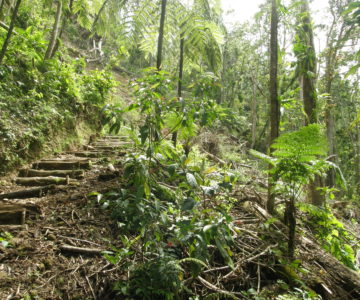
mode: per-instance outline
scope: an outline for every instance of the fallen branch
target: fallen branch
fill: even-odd
[[[5,22],[0,21],[0,27],[1,27],[8,31],[9,30],[9,26],[4,23]],[[16,35],[19,34],[14,30],[11,32]]]
[[[58,235],[58,237],[67,239],[77,241],[86,243],[95,245],[98,246],[102,246],[98,244],[93,242],[81,239],[70,237],[65,236],[61,235]]]
[[[265,255],[270,249],[278,247],[278,244],[274,244],[276,245],[271,245],[266,248],[266,249],[254,256],[242,259],[239,261],[234,269],[223,277],[225,279],[229,277],[235,273],[241,267],[242,263],[246,262],[250,262],[256,259],[261,256]]]
[[[232,298],[233,299],[241,299],[237,297],[236,296],[235,294],[221,289],[217,287],[211,283],[202,278],[203,277],[198,276],[197,279],[207,288],[217,293],[223,294],[228,296]],[[236,294],[238,294],[237,292]]]
[[[90,289],[94,300],[97,300],[97,298],[94,291],[89,279],[86,275],[85,277]]]
[[[103,249],[89,248],[84,248],[67,245],[60,245],[60,247],[59,247],[61,251],[74,253],[78,254],[93,255],[101,255],[104,250]]]
[[[228,164],[223,160],[216,156],[204,150],[203,151],[208,157],[210,159],[218,163],[222,166],[224,166]]]

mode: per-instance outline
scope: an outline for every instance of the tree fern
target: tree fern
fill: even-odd
[[[298,160],[301,162],[309,162],[315,160],[320,156],[324,157],[327,153],[327,144],[325,136],[322,132],[322,128],[317,124],[312,124],[302,128],[298,131],[284,134],[278,138],[277,138],[275,142],[271,147],[275,149],[274,156],[278,158],[289,158]]]

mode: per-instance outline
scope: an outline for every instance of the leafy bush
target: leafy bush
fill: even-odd
[[[88,102],[93,104],[102,105],[104,104],[110,90],[114,87],[115,83],[112,78],[110,73],[106,71],[102,70],[97,70],[93,71],[89,71],[87,74],[83,75],[82,82],[82,97],[84,102]]]
[[[130,272],[129,285],[129,294],[135,296],[135,299],[168,299],[166,300],[176,299],[176,297],[179,293],[182,285],[181,280],[183,270],[175,259],[169,256],[163,256],[151,260],[134,268],[134,270]]]
[[[337,258],[337,259],[350,268],[356,270],[355,261],[355,254],[359,247],[353,248],[357,243],[356,238],[351,233],[347,231],[343,224],[334,216],[330,209],[317,207],[310,204],[300,203],[299,208],[308,215],[308,219],[303,221],[315,234],[317,238],[321,241],[322,247]]]
[[[103,105],[105,100],[109,95],[113,82],[109,73],[102,71],[92,71],[88,73],[84,73],[84,60],[72,60],[64,55],[61,60],[57,58],[44,61],[44,54],[48,43],[45,38],[44,33],[35,26],[30,26],[25,29],[17,28],[17,35],[13,35],[4,63],[0,68],[0,171],[5,171],[23,162],[23,160],[37,155],[46,141],[50,140],[58,128],[73,129],[76,123],[76,118],[84,113],[97,110],[98,105]],[[4,31],[0,31],[0,40],[4,38]],[[96,119],[95,115],[89,117]]]

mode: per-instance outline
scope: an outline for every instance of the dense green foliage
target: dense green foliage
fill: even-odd
[[[38,27],[39,16],[30,14],[32,12],[30,6],[23,6],[17,21],[22,28],[16,28],[16,33],[13,37],[6,53],[4,64],[0,65],[0,76],[1,80],[0,89],[0,134],[1,140],[0,171],[6,171],[26,159],[36,157],[47,142],[53,137],[61,132],[63,127],[67,131],[70,138],[77,122],[88,114],[92,115],[94,129],[98,123],[96,115],[104,103],[109,91],[113,85],[110,75],[107,71],[86,71],[86,64],[84,59],[72,59],[65,50],[60,61],[58,57],[50,60],[43,60],[46,49],[46,32]],[[0,30],[0,45],[4,39],[6,31]]]
[[[110,213],[120,234],[118,246],[103,254],[109,262],[126,270],[127,278],[114,283],[117,296],[128,299],[201,299],[194,284],[196,280],[208,290],[200,294],[208,299],[230,298],[265,299],[270,292],[262,281],[260,269],[264,263],[246,265],[251,274],[257,274],[258,286],[252,281],[231,286],[231,276],[241,276],[242,256],[248,253],[248,262],[264,255],[271,255],[265,277],[277,274],[279,268],[284,268],[286,283],[278,276],[274,279],[281,295],[276,299],[320,299],[298,274],[309,273],[297,258],[298,233],[313,234],[323,248],[349,268],[357,270],[358,238],[350,232],[349,226],[358,224],[360,220],[340,221],[330,207],[338,199],[359,205],[360,158],[359,51],[356,47],[359,37],[359,2],[351,0],[329,0],[324,23],[313,22],[307,1],[264,1],[253,20],[230,28],[226,26],[220,0],[169,1],[131,0],[66,0],[0,1],[0,43],[4,56],[0,58],[0,172],[8,171],[43,152],[46,144],[59,135],[65,142],[73,137],[79,122],[86,121],[97,134],[104,128],[112,134],[124,133],[130,136],[135,146],[121,164],[122,177],[117,188],[104,194],[92,193],[106,213]],[[269,177],[267,188],[268,196],[274,195],[274,217],[263,224],[257,223],[259,234],[239,227],[234,215],[244,201],[263,205],[262,189],[256,185],[257,170],[249,177],[242,168],[255,170],[258,165]],[[276,68],[275,88],[278,92],[280,126],[276,130],[280,135],[271,146],[268,141],[271,112],[269,74],[271,68]],[[278,64],[269,66],[269,54],[271,3],[279,15],[278,46]],[[132,97],[109,97],[116,84],[112,77],[112,71],[128,74]],[[237,240],[245,233],[266,243],[270,240],[287,238],[259,252],[249,253],[246,246]],[[214,270],[227,272],[222,288],[218,288],[207,281],[205,275]],[[314,36],[321,33],[326,44],[319,50],[314,49]],[[11,246],[11,234],[0,235],[0,241],[5,248]],[[201,136],[213,136],[209,147],[201,146]],[[225,136],[230,145],[220,145],[218,136]],[[249,151],[261,162],[252,157],[244,164],[243,159]],[[325,199],[316,203],[313,199],[315,192]],[[250,185],[257,197],[247,197]],[[159,26],[162,6],[164,27]],[[316,206],[306,203],[307,197]]]

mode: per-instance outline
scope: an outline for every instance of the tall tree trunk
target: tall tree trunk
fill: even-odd
[[[305,115],[306,115],[305,122],[306,125],[317,123],[317,95],[315,86],[316,78],[316,56],[310,12],[308,0],[303,0],[301,7],[300,15],[301,21],[299,31],[298,33],[301,41],[306,47],[305,53],[302,53],[302,57],[298,58],[301,77],[301,86]],[[309,190],[308,194],[309,200],[313,205],[319,206],[323,205],[325,201],[325,197],[318,188],[323,186],[321,176],[316,175],[314,180],[309,185]]]
[[[59,33],[61,21],[62,11],[62,0],[58,0],[57,3],[57,8],[55,20],[54,24],[53,29],[49,43],[45,56],[45,60],[51,58],[53,54],[56,43]]]
[[[310,16],[310,12],[308,0],[303,0],[301,7],[301,24],[299,36],[301,37],[301,41],[306,47],[305,53],[303,53],[303,58],[300,58],[301,80],[301,86],[304,108],[306,115],[305,124],[307,125],[317,123],[317,115],[316,111],[317,97],[315,86],[316,62],[316,54],[314,44],[313,32],[312,27]]]
[[[270,53],[270,75],[269,90],[270,96],[269,100],[270,104],[270,123],[269,148],[271,154],[272,152],[271,146],[275,139],[279,136],[280,118],[280,103],[278,97],[278,16],[276,0],[272,0],[271,23]],[[273,191],[275,184],[275,182],[270,174],[268,180],[268,190],[267,209],[269,213],[274,213],[275,209],[275,195]]]
[[[156,63],[157,70],[161,70],[162,64],[162,54],[163,46],[164,30],[165,20],[166,10],[167,0],[162,0],[161,9],[161,14],[160,23],[158,40],[157,55],[157,65]]]
[[[15,24],[15,23],[17,16],[18,10],[20,6],[21,2],[21,0],[17,0],[13,12],[10,25],[9,24],[9,29],[7,33],[7,35],[2,47],[0,54],[0,65],[1,65],[8,47],[13,31]]]

